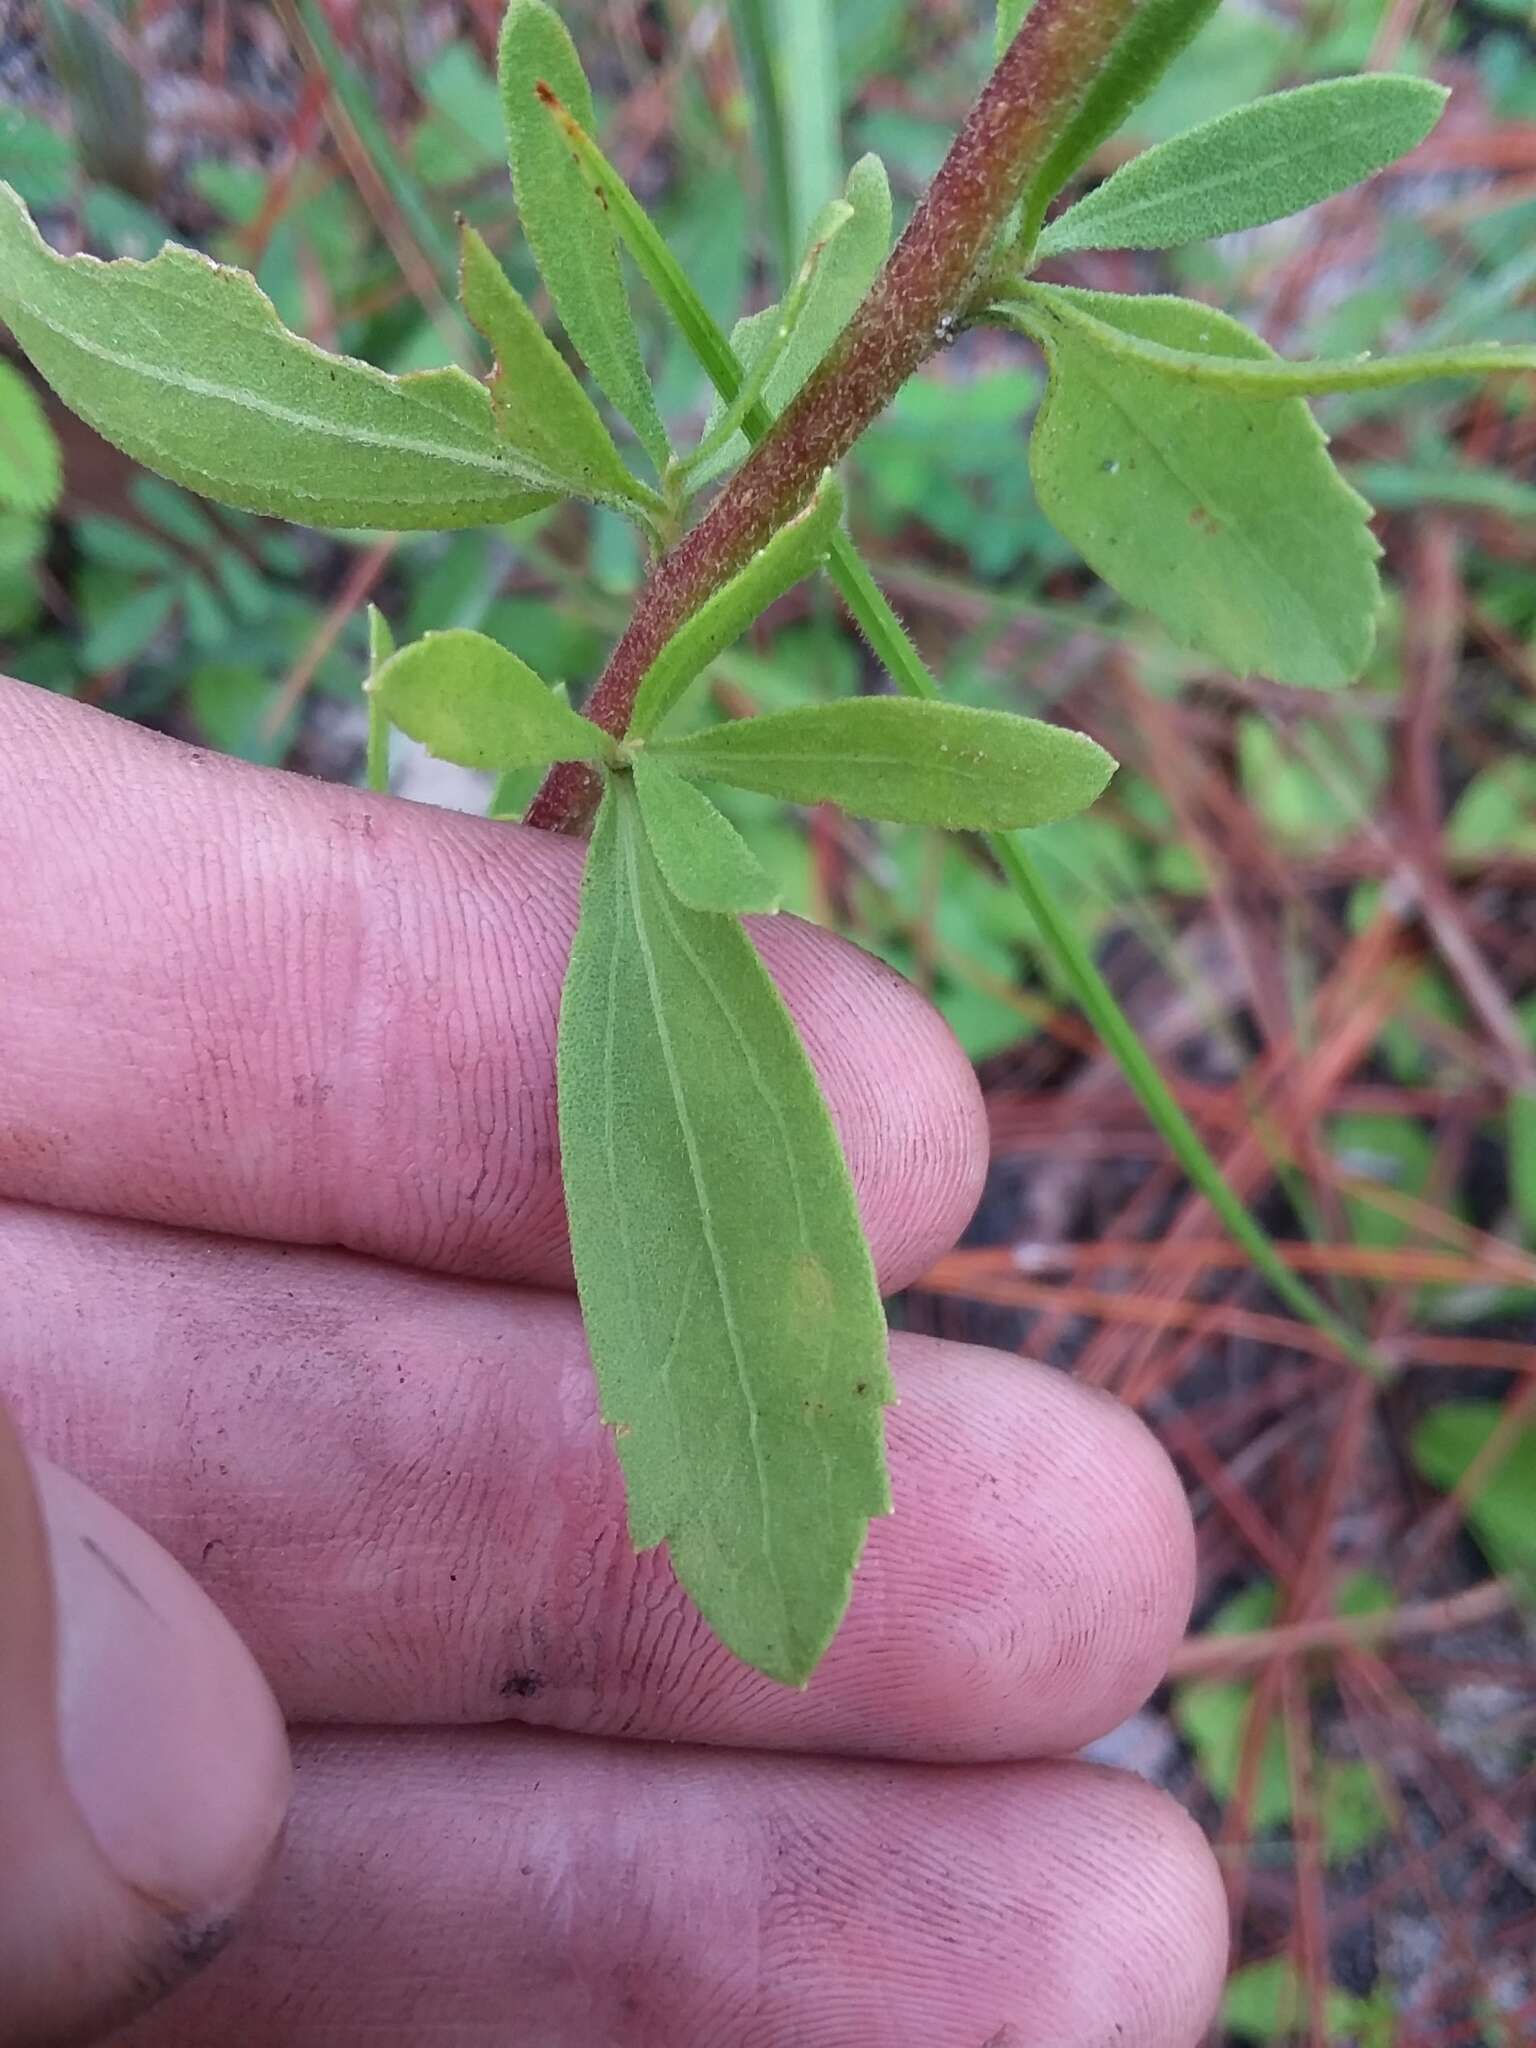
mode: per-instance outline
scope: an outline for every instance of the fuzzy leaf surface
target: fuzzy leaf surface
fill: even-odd
[[[1002,712],[910,699],[863,697],[743,719],[654,746],[653,755],[680,774],[719,782],[804,804],[826,801],[871,818],[960,829],[1011,829],[1053,822],[1081,810],[1101,793],[1115,770],[1114,759],[1089,738],[1069,729]]]
[[[1169,377],[1260,400],[1392,388],[1431,380],[1528,373],[1536,369],[1536,344],[1474,342],[1381,356],[1287,360],[1268,353],[1261,358],[1211,354],[1157,343],[1128,323],[1122,308],[1144,302],[1126,295],[1031,283],[1018,287],[1018,297],[991,310],[1005,318],[1029,318],[1029,313],[1074,328],[1098,348]]]
[[[704,794],[650,753],[637,754],[633,766],[635,788],[651,850],[668,886],[681,903],[694,911],[737,914],[775,912],[780,904],[779,888],[733,825]]]
[[[513,520],[552,501],[548,478],[510,449],[497,432],[485,387],[456,368],[395,377],[354,359],[329,353],[286,330],[251,276],[170,244],[149,262],[62,257],[44,243],[15,193],[0,184],[0,315],[57,395],[106,439],[160,474],[227,505],[319,526],[443,529]]]
[[[391,657],[369,678],[367,689],[388,720],[441,759],[492,772],[570,760],[609,759],[614,744],[598,727],[569,709],[527,664],[488,636],[461,627],[428,634]]]
[[[772,416],[781,413],[830,349],[869,290],[889,253],[892,233],[892,203],[887,173],[879,157],[868,153],[849,172],[844,200],[847,211],[829,211],[801,263],[812,267],[802,303],[760,395]],[[763,354],[777,345],[782,308],[776,303],[735,323],[729,344],[749,379]],[[740,436],[699,468],[701,482],[746,453],[746,440]],[[724,408],[716,407],[705,430],[708,439]]]
[[[1044,230],[1036,249],[1041,257],[1087,249],[1176,247],[1285,218],[1364,180],[1416,147],[1436,124],[1448,96],[1445,88],[1417,78],[1384,73],[1330,80],[1267,96],[1202,124],[1134,158]]]
[[[497,366],[489,384],[494,416],[512,447],[533,453],[550,475],[561,479],[574,494],[626,510],[653,497],[628,471],[599,413],[482,238],[467,223],[462,230],[461,257],[462,294],[465,313],[492,348]]]
[[[712,1629],[734,1653],[781,1683],[802,1684],[842,1618],[870,1516],[889,1511],[881,1406],[891,1399],[883,1316],[843,1154],[796,1031],[746,932],[735,919],[691,911],[670,893],[650,848],[634,791],[618,776],[602,805],[588,858],[579,924],[562,1002],[558,1065],[562,1155],[577,1280],[606,1423],[614,1428],[637,1549],[668,1542],[673,1567]]]
[[[511,0],[500,32],[499,71],[515,195],[523,228],[566,332],[608,398],[629,421],[659,469],[668,462],[669,446],[642,359],[609,213],[573,156],[557,116],[561,107],[590,135],[597,131],[590,89],[572,39],[556,12],[540,0]],[[559,102],[553,109],[539,88]]]
[[[1032,292],[1020,320],[1045,347],[1051,376],[1029,451],[1040,508],[1113,589],[1160,618],[1178,639],[1238,673],[1256,672],[1298,685],[1336,687],[1358,675],[1370,653],[1378,604],[1377,545],[1367,525],[1369,506],[1342,480],[1327,453],[1326,438],[1301,399],[1259,399],[1171,378],[1100,346]],[[1276,360],[1267,345],[1224,313],[1181,299],[1076,294],[1127,334],[1184,352],[1258,363]]]
[[[778,532],[752,560],[688,619],[644,675],[632,710],[629,732],[642,736],[652,733],[693,681],[772,604],[825,560],[841,514],[843,494],[830,473],[805,511]]]

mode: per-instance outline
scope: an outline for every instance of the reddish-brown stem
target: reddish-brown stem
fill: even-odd
[[[630,621],[585,707],[587,715],[613,734],[622,733],[646,669],[680,626],[806,503],[827,467],[835,465],[964,312],[1014,201],[1070,121],[1142,0],[1039,0],[972,108],[932,185],[869,293],[826,358],[696,526],[652,569]],[[528,811],[527,823],[571,834],[586,829],[600,786],[592,769],[574,762],[553,769]]]

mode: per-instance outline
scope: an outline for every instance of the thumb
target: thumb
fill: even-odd
[[[59,1469],[29,1458],[0,1406],[0,2048],[49,2048],[90,2041],[164,1994],[221,1946],[276,1841],[290,1789],[286,1746],[278,1710],[253,1660],[220,1614],[173,1560],[136,1526]]]

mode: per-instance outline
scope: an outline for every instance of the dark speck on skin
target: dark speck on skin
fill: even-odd
[[[542,1691],[545,1682],[540,1674],[533,1672],[519,1672],[511,1675],[500,1687],[501,1697],[532,1698]]]

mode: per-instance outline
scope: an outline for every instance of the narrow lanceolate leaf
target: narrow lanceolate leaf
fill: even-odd
[[[489,637],[463,628],[428,634],[393,656],[368,680],[368,689],[389,720],[439,758],[477,769],[496,771],[570,760],[611,759],[614,742],[595,725],[569,709],[529,666]]]
[[[0,361],[0,509],[31,514],[51,512],[62,487],[62,472],[58,442],[35,392],[23,373],[7,363]]]
[[[1143,0],[1033,184],[1024,207],[1019,245],[1026,252],[1032,247],[1049,201],[1123,123],[1132,108],[1149,95],[1160,78],[1215,12],[1220,0]]]
[[[578,1286],[601,1396],[627,1482],[631,1537],[639,1550],[667,1541],[674,1569],[712,1628],[736,1655],[783,1683],[804,1682],[843,1615],[870,1516],[889,1511],[881,1407],[892,1398],[877,1290],[841,1149],[791,1020],[739,922],[679,904],[657,866],[628,779],[618,776],[603,804],[588,859],[580,922],[562,1000],[558,1064],[561,1147]]]
[[[0,314],[47,382],[73,411],[146,467],[228,505],[320,526],[439,529],[507,521],[551,502],[550,480],[519,459],[498,434],[485,388],[457,368],[393,377],[354,359],[328,353],[287,331],[252,277],[172,245],[148,262],[61,257],[44,243],[14,192],[0,184]]]
[[[1030,445],[1031,469],[1041,509],[1120,595],[1158,616],[1176,637],[1238,673],[1256,672],[1296,684],[1334,687],[1358,675],[1370,652],[1380,591],[1367,505],[1341,478],[1328,457],[1325,437],[1301,399],[1259,400],[1170,378],[1102,347],[1031,298],[1016,309],[1021,322],[1044,345],[1050,366],[1049,388]],[[1274,360],[1268,346],[1223,313],[1174,298],[1115,298],[1115,319],[1127,332],[1169,348],[1242,360]]]
[[[567,485],[573,494],[626,509],[660,504],[658,498],[629,473],[599,413],[482,238],[467,223],[462,230],[461,273],[463,304],[468,317],[491,346],[497,362],[489,387],[496,420],[508,442]]]
[[[653,755],[679,774],[750,789],[802,804],[829,801],[867,817],[961,829],[1005,829],[1040,825],[1071,815],[1096,799],[1115,771],[1114,759],[1089,738],[1068,729],[1007,713],[907,699],[871,697],[794,708],[655,744]]]
[[[1070,327],[1099,348],[1163,375],[1259,400],[1389,388],[1438,379],[1526,373],[1536,370],[1536,344],[1470,343],[1392,355],[1291,361],[1271,355],[1255,358],[1208,354],[1157,343],[1124,324],[1123,308],[1143,302],[1123,295],[1031,283],[1017,287],[1017,298],[994,309],[1002,318],[1028,318],[1030,308],[1041,319]]]
[[[1172,247],[1260,225],[1294,214],[1373,175],[1417,146],[1433,128],[1449,94],[1433,82],[1405,76],[1373,74],[1325,81],[1269,96],[1215,118],[1133,159],[1047,228],[1036,246],[1041,257],[1084,249]]]
[[[818,267],[833,239],[855,219],[853,210],[844,199],[829,201],[814,226],[811,243],[787,294],[775,309],[765,345],[757,353],[750,370],[730,404],[713,408],[706,432],[683,466],[686,473],[713,474],[750,415],[763,406],[765,391],[795,333]]]
[[[760,400],[773,417],[782,412],[832,346],[868,292],[890,251],[893,203],[882,160],[870,153],[855,164],[848,177],[843,210],[829,212],[816,227],[801,267],[811,266],[805,295],[775,366],[765,381]],[[762,353],[776,347],[782,323],[781,307],[774,305],[735,324],[729,345],[749,378]],[[745,439],[739,439],[700,468],[701,481],[716,473],[728,460],[746,453]],[[719,407],[706,428],[706,439],[713,433]]]
[[[563,112],[591,134],[597,128],[591,94],[575,47],[559,16],[541,0],[511,0],[501,31],[499,69],[514,187],[522,225],[565,330],[606,395],[631,424],[658,468],[665,467],[670,451],[643,363],[607,208],[573,157],[559,118]]]
[[[825,559],[843,507],[841,489],[829,472],[808,508],[775,535],[738,575],[717,592],[684,625],[643,677],[631,714],[629,731],[638,737],[650,734],[679,700],[690,684],[770,606]]]
[[[669,889],[685,905],[694,911],[737,914],[771,912],[778,909],[781,895],[774,881],[733,826],[707,797],[650,753],[640,753],[633,762],[635,788],[651,849]]]

